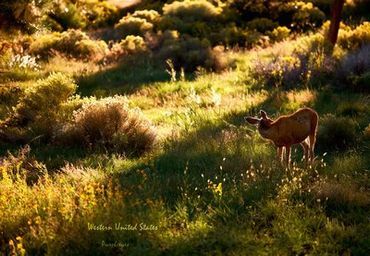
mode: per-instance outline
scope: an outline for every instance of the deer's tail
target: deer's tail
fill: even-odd
[[[312,162],[314,159],[314,150],[316,141],[316,137],[318,128],[318,120],[319,118],[317,113],[315,112],[314,112],[311,119],[311,131],[309,135],[309,142],[310,158]]]

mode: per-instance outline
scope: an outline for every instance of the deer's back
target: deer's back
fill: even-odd
[[[287,145],[296,144],[301,142],[307,138],[311,133],[315,131],[317,126],[318,116],[316,112],[308,108],[303,108],[290,115],[280,117],[274,122],[277,128],[277,142],[274,143],[280,145]]]

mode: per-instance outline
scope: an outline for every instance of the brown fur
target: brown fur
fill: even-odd
[[[284,115],[275,120],[270,119],[264,111],[261,111],[261,118],[246,117],[246,119],[249,123],[258,124],[258,130],[261,136],[272,141],[278,148],[278,154],[281,161],[284,147],[286,152],[286,159],[288,166],[290,161],[290,149],[293,144],[301,144],[304,150],[305,158],[308,163],[308,154],[311,162],[313,161],[314,155],[314,147],[316,140],[316,135],[318,124],[318,116],[317,112],[310,108],[302,108],[290,115]]]

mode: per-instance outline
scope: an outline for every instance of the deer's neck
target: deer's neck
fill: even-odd
[[[268,139],[272,140],[277,137],[277,132],[274,126],[271,126],[267,128],[265,127],[263,128],[259,128],[259,132],[262,137]]]

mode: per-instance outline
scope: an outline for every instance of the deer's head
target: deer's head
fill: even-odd
[[[266,112],[262,110],[260,110],[260,114],[259,112],[260,117],[249,117],[251,116],[245,117],[245,120],[249,123],[257,126],[259,130],[265,130],[269,129],[273,120],[268,117]]]

